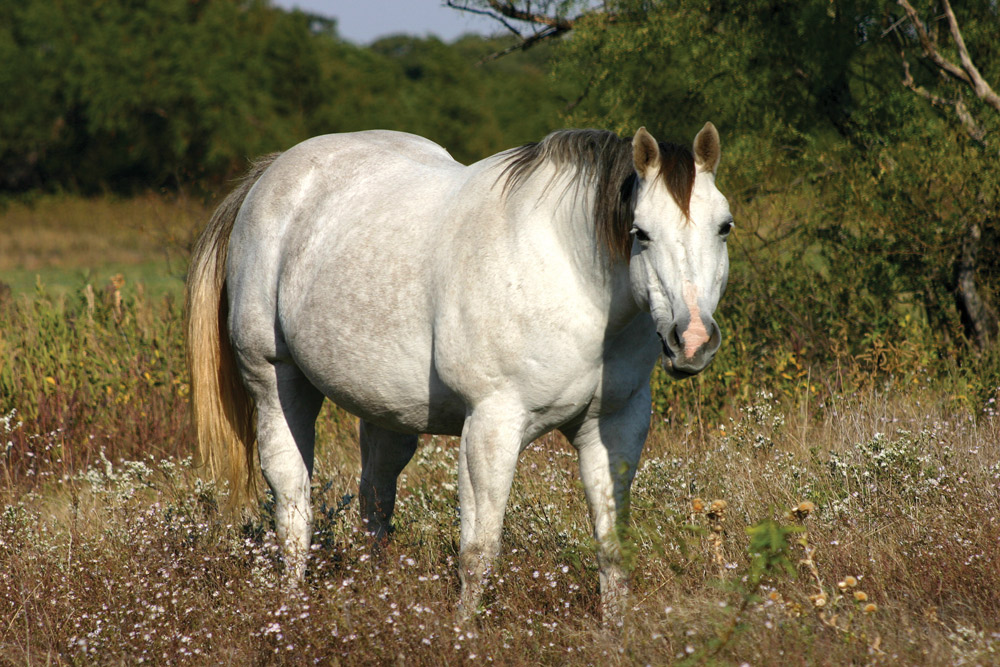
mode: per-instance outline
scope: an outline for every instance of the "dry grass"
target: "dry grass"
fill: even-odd
[[[100,283],[121,272],[132,282],[143,280],[149,288],[167,282],[167,278],[182,278],[186,267],[187,252],[197,231],[207,218],[207,206],[181,197],[168,198],[150,195],[121,201],[107,197],[92,199],[62,196],[42,196],[34,200],[8,202],[0,211],[0,276],[19,293],[31,289],[39,276],[42,282],[62,291],[67,287],[81,286],[87,279]]]
[[[185,461],[100,462],[81,474],[51,481],[27,494],[14,485],[4,487],[0,534],[0,661],[15,663],[332,663],[357,664],[562,663],[663,664],[685,659],[692,664],[995,664],[1000,644],[1000,591],[985,583],[999,581],[1000,425],[995,416],[946,413],[929,392],[916,396],[871,392],[792,418],[766,395],[702,438],[691,428],[656,425],[635,488],[633,511],[633,610],[623,635],[607,634],[598,621],[599,591],[574,456],[562,438],[547,437],[524,453],[508,512],[504,548],[478,620],[470,627],[455,626],[457,518],[455,442],[428,437],[402,480],[395,537],[386,548],[376,552],[361,530],[354,499],[358,463],[351,417],[331,407],[321,417],[322,448],[314,490],[318,529],[306,587],[283,591],[266,505],[261,519],[231,525],[216,510],[221,493]],[[790,534],[787,549],[757,581],[746,528],[766,519],[809,530]],[[806,499],[816,506],[804,519],[784,514]],[[713,499],[725,499],[726,509],[712,514]]]

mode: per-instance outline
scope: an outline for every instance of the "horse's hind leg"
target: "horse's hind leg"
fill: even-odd
[[[359,487],[360,510],[370,532],[377,538],[384,538],[391,529],[391,523],[395,502],[398,476],[413,456],[418,444],[418,435],[402,434],[384,429],[362,419],[359,430],[362,464],[362,472]]]
[[[284,362],[266,362],[246,368],[245,375],[248,387],[256,402],[258,449],[262,473],[274,495],[276,532],[284,553],[288,578],[294,583],[303,579],[311,539],[313,514],[310,499],[310,479],[313,467],[315,431],[315,422],[323,401],[323,394],[308,381],[296,366]]]

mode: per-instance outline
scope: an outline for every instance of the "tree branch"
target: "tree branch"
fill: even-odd
[[[486,0],[493,10],[503,16],[508,18],[531,23],[535,23],[544,25],[554,28],[558,28],[565,32],[572,29],[573,25],[575,19],[568,19],[564,17],[552,16],[541,14],[525,9],[520,9],[511,2],[507,1],[503,2],[499,0]]]
[[[555,28],[547,28],[527,38],[522,38],[521,42],[486,56],[479,61],[478,64],[492,61],[518,50],[526,50],[541,41],[551,38],[556,37],[564,32]]]
[[[964,70],[942,56],[937,49],[937,45],[927,32],[922,21],[913,6],[906,0],[898,0],[898,4],[902,6],[915,30],[924,52],[926,56],[934,62],[938,67],[954,77],[971,85],[971,82]]]
[[[473,0],[446,0],[445,6],[461,11],[487,16],[497,21],[521,40],[519,43],[492,54],[480,60],[480,64],[491,61],[518,50],[526,50],[543,41],[558,37],[572,30],[581,18],[594,14],[605,14],[607,22],[615,22],[617,15],[607,13],[602,9],[591,9],[573,17],[548,14],[531,10],[531,2],[524,2],[523,7],[510,0],[480,0],[490,8],[475,6],[469,3]],[[532,25],[535,32],[526,38],[519,29],[511,22],[516,21]]]
[[[956,114],[970,137],[980,143],[985,143],[986,130],[977,123],[960,97],[952,102],[930,92],[925,88],[916,84],[911,74],[909,64],[905,57],[905,53],[901,53],[904,72],[903,85],[938,108],[953,107]]]
[[[908,0],[898,0],[898,4],[903,8],[915,30],[925,55],[942,71],[969,85],[977,96],[1000,113],[1000,98],[983,78],[970,56],[949,1],[941,0],[945,15],[948,21],[950,33],[958,51],[962,66],[960,67],[941,55],[934,40],[930,36],[916,11]]]
[[[959,51],[959,56],[963,67],[977,96],[1000,113],[1000,98],[983,78],[970,56],[959,28],[958,23],[950,4],[949,0],[941,0],[946,16],[947,16],[952,37]]]
[[[499,22],[511,32],[523,40],[521,33],[502,16],[488,10],[481,9],[476,7],[471,7],[466,4],[461,5],[455,4],[455,0],[446,0],[447,7],[474,14],[487,16]]]

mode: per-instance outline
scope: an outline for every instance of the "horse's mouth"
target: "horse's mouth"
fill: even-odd
[[[684,379],[692,377],[698,372],[690,372],[676,367],[674,363],[675,353],[666,343],[662,335],[656,332],[661,342],[662,354],[662,364],[664,369],[669,375],[675,379]]]

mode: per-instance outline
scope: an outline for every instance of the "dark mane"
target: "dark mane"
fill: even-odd
[[[505,166],[500,178],[505,179],[503,187],[505,193],[516,189],[535,173],[541,165],[551,161],[555,166],[576,168],[573,181],[595,187],[593,210],[597,242],[608,250],[612,259],[628,259],[631,247],[631,230],[634,214],[636,181],[631,138],[621,138],[611,131],[593,130],[562,130],[551,133],[540,142],[530,143],[507,152]],[[695,176],[694,159],[690,149],[676,144],[659,142],[661,165],[659,175],[685,216],[689,215],[690,198]]]

